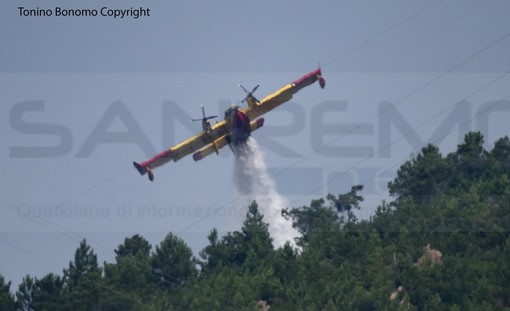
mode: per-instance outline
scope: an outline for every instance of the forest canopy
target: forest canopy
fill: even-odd
[[[492,150],[484,150],[484,137],[479,132],[469,132],[453,153],[442,155],[438,147],[430,144],[400,166],[394,179],[387,185],[392,200],[380,203],[371,219],[357,219],[355,212],[363,199],[363,185],[355,185],[346,193],[315,199],[309,205],[289,208],[282,212],[302,235],[297,242],[299,249],[292,248],[289,244],[275,250],[265,221],[256,201],[250,205],[241,230],[220,236],[215,228],[208,236],[208,244],[195,257],[186,242],[171,232],[158,245],[153,246],[140,234],[125,238],[115,250],[115,262],[99,264],[96,253],[86,240],[81,241],[68,266],[60,274],[50,273],[40,278],[27,275],[16,290],[0,274],[0,310],[263,310],[461,310],[510,310],[510,141],[508,137],[497,139]]]

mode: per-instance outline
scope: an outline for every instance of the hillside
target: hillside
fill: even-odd
[[[16,290],[0,276],[0,310],[262,310],[367,310],[510,310],[510,140],[507,136],[496,141],[492,150],[484,150],[483,135],[470,131],[456,151],[443,156],[437,146],[427,145],[414,157],[400,166],[396,178],[387,185],[393,201],[381,203],[369,220],[357,220],[353,211],[361,207],[363,185],[353,185],[349,192],[315,200],[308,205],[284,210],[283,215],[291,219],[303,237],[297,243],[302,250],[298,251],[287,245],[276,250],[273,246],[267,224],[256,202],[250,206],[242,229],[220,237],[214,228],[208,236],[209,243],[196,258],[183,240],[171,233],[154,248],[140,235],[128,237],[115,250],[116,262],[100,265],[93,249],[83,239],[68,266],[61,275],[49,274],[41,278],[26,276]]]

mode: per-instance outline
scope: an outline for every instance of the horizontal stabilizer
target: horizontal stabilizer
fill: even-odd
[[[147,173],[147,169],[138,163],[137,162],[133,162],[133,164],[138,171],[142,176],[146,174]]]
[[[138,171],[142,176],[148,173],[148,177],[151,182],[154,180],[154,175],[151,169],[148,169],[140,164],[136,162],[133,162],[133,164]]]

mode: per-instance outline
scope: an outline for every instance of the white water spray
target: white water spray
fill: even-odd
[[[255,139],[249,137],[245,144],[236,147],[236,155],[233,180],[237,193],[240,198],[239,204],[247,211],[247,207],[255,200],[259,207],[260,212],[264,215],[264,220],[269,226],[269,233],[273,239],[273,243],[276,248],[283,246],[286,242],[290,242],[291,246],[296,247],[294,239],[300,236],[297,230],[293,228],[290,220],[286,220],[281,214],[282,209],[289,207],[289,201],[277,191],[275,182],[268,173],[264,155]]]

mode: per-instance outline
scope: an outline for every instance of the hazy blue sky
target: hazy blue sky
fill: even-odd
[[[486,146],[491,149],[495,139],[509,133],[510,93],[510,26],[508,1],[312,1],[84,1],[1,1],[0,6],[0,155],[1,159],[0,200],[0,273],[17,285],[25,274],[40,276],[66,268],[82,238],[86,238],[102,260],[113,262],[115,248],[126,237],[139,232],[156,246],[170,230],[185,239],[196,253],[206,244],[206,236],[214,226],[222,231],[231,229],[231,214],[246,212],[237,206],[232,184],[233,159],[229,149],[195,164],[190,157],[157,170],[154,184],[139,176],[130,163],[142,160],[200,130],[200,126],[187,120],[200,115],[200,104],[210,113],[222,115],[224,108],[243,99],[238,83],[251,87],[260,82],[259,98],[315,69],[320,61],[327,84],[325,91],[314,85],[299,92],[291,102],[266,116],[266,125],[254,134],[266,152],[266,159],[280,192],[295,206],[308,204],[311,198],[348,191],[353,183],[364,183],[366,200],[362,214],[367,216],[386,195],[386,182],[393,177],[398,166],[429,141],[439,145],[445,154],[453,150],[467,130],[481,130],[486,136]],[[48,9],[128,9],[132,6],[150,8],[150,16],[137,18],[20,16],[18,7]]]

